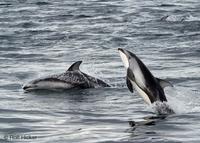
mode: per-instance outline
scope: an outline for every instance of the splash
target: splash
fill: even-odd
[[[156,103],[152,105],[152,108],[156,111],[160,111],[160,109],[162,114],[163,110],[164,110],[165,113],[165,107],[167,111],[168,109],[166,108],[171,108],[177,114],[182,114],[195,112],[199,112],[200,110],[200,106],[199,102],[198,102],[200,98],[198,94],[196,94],[190,89],[184,88],[177,86],[176,87],[170,88],[167,87],[165,90],[165,92],[168,102],[164,102],[162,106],[162,103]]]
[[[200,111],[200,107],[199,100],[200,98],[198,94],[196,94],[190,87],[189,89],[181,87],[176,87],[175,90],[169,90],[171,91],[167,92],[168,96],[167,95],[168,103],[174,109],[177,114],[182,114],[189,113],[198,112]]]
[[[153,110],[157,113],[155,114],[161,115],[165,115],[174,114],[175,113],[173,109],[166,103],[168,102],[163,102],[157,101],[153,103],[152,106]]]

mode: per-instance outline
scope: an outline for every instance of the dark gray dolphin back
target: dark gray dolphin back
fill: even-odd
[[[101,87],[109,87],[111,86],[101,80],[97,78],[90,76],[80,71],[80,67],[79,69],[81,62],[82,64],[82,61],[78,61],[74,63],[73,63],[66,72],[67,73],[71,72],[76,73],[77,71],[79,75],[77,75],[78,78],[78,76],[82,79],[84,79],[81,81],[85,81],[84,84],[81,85],[86,88],[86,87],[90,88]]]
[[[89,83],[90,86],[93,87],[110,87],[110,85],[99,79],[88,75],[82,72],[83,75],[88,79]]]

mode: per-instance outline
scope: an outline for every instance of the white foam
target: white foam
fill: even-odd
[[[174,87],[176,88],[167,87],[165,91],[166,95],[166,96],[168,100],[167,104],[174,110],[176,114],[182,114],[195,112],[199,112],[200,110],[200,105],[198,101],[200,100],[198,95],[196,95],[191,91],[187,91],[187,89],[186,88]]]

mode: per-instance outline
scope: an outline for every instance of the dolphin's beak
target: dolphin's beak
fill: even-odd
[[[22,90],[29,91],[35,88],[37,86],[32,84],[28,84],[22,87],[24,89]]]
[[[118,48],[119,53],[123,63],[124,63],[125,68],[128,69],[129,65],[128,55],[126,53],[124,49]]]
[[[123,52],[123,49],[122,48],[118,48],[118,52],[119,51]]]
[[[27,90],[29,87],[30,86],[25,86],[27,85],[23,86],[23,90]]]

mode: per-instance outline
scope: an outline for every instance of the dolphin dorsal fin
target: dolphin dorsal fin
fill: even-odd
[[[68,68],[67,72],[68,71],[72,71],[79,70],[79,67],[82,62],[83,61],[78,61],[74,63]]]
[[[162,79],[156,78],[159,83],[160,84],[162,88],[164,88],[168,86],[173,87],[173,85],[168,81]]]

